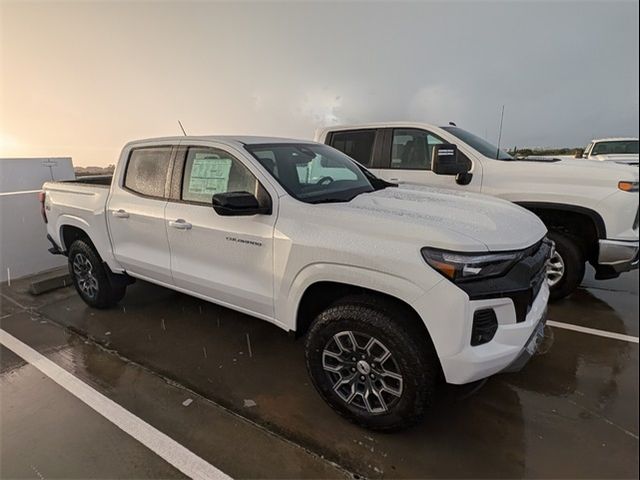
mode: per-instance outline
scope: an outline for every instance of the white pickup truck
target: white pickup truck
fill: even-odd
[[[120,300],[132,279],[139,278],[249,314],[305,337],[307,369],[317,390],[334,409],[358,424],[377,429],[396,429],[417,421],[424,413],[439,378],[458,385],[522,367],[535,350],[542,335],[549,292],[544,273],[554,245],[546,237],[547,229],[535,215],[509,202],[476,194],[421,187],[400,188],[376,177],[338,150],[314,142],[252,137],[178,137],[131,142],[124,147],[113,178],[44,183],[41,201],[52,252],[67,254],[72,279],[81,298],[92,307],[107,308]],[[443,150],[434,159],[445,163],[451,152]]]
[[[323,128],[317,131],[315,139],[339,149],[370,169],[372,173],[390,182],[432,186],[486,194],[514,202],[538,215],[550,231],[549,236],[555,242],[556,252],[549,265],[548,276],[552,301],[571,294],[582,281],[587,261],[595,267],[597,279],[615,278],[623,272],[637,268],[639,243],[638,228],[638,167],[586,160],[543,158],[534,160],[516,159],[479,137],[452,124],[442,127],[422,123],[395,122]],[[458,151],[457,166],[444,169],[431,164],[435,146],[455,145]]]
[[[595,139],[590,142],[581,154],[581,158],[600,161],[607,161],[635,165],[637,166],[639,162],[639,143],[638,138],[616,137],[618,138],[609,138]]]

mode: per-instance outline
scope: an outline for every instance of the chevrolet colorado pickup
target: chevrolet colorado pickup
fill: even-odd
[[[548,282],[551,289],[551,301],[568,296],[578,287],[584,276],[587,261],[596,269],[596,279],[616,278],[622,272],[638,268],[639,237],[638,232],[638,167],[607,162],[572,159],[516,159],[479,137],[452,124],[442,127],[421,123],[394,122],[323,128],[316,132],[315,140],[337,148],[367,167],[378,177],[395,183],[425,185],[486,194],[514,202],[536,214],[549,229],[549,238],[555,242],[556,251],[548,266]],[[436,146],[455,145],[457,149],[456,167],[437,168],[431,161]]]
[[[466,384],[500,372],[519,370],[536,349],[543,332],[549,291],[544,274],[553,247],[543,223],[533,214],[509,202],[476,194],[421,187],[403,188],[380,179],[336,149],[312,142],[254,137],[176,137],[131,142],[125,146],[112,178],[44,183],[40,202],[53,252],[67,255],[72,280],[81,298],[91,307],[106,308],[121,300],[131,279],[143,279],[262,319],[304,337],[307,369],[317,390],[333,409],[356,423],[373,429],[392,430],[414,423],[424,414],[438,381]],[[450,152],[442,151],[442,162]]]

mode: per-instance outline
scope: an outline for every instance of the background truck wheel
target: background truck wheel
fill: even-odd
[[[75,288],[83,300],[92,307],[103,309],[114,305],[123,298],[126,292],[126,286],[112,284],[102,261],[92,245],[83,240],[76,240],[72,244],[69,250],[68,259],[69,269]]]
[[[550,289],[550,300],[554,301],[565,297],[572,293],[580,284],[583,279],[585,272],[585,260],[583,251],[576,239],[562,232],[551,230],[548,236],[555,242],[556,253],[550,260],[547,270],[547,279]]]
[[[315,387],[327,403],[337,412],[360,426],[377,430],[395,430],[407,427],[418,422],[431,402],[440,371],[439,362],[426,332],[412,327],[412,318],[402,318],[398,309],[385,309],[374,300],[335,304],[320,314],[313,323],[306,337],[305,348],[307,368]]]

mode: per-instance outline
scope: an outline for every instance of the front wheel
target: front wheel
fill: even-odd
[[[89,305],[95,308],[107,308],[113,306],[124,297],[126,290],[125,286],[117,285],[113,285],[110,281],[106,270],[99,256],[91,244],[83,240],[75,240],[69,249],[68,257],[69,269],[73,283],[80,297]]]
[[[550,259],[547,268],[547,281],[550,288],[550,300],[558,300],[569,295],[579,286],[583,279],[585,274],[585,261],[584,254],[577,240],[570,236],[562,232],[551,230],[548,237],[555,242],[555,253]]]
[[[307,368],[314,385],[326,402],[336,411],[358,425],[377,430],[397,430],[417,423],[423,416],[432,399],[439,372],[439,363],[425,332],[409,328],[412,319],[400,317],[372,302],[371,304],[361,303],[350,303],[335,305],[322,312],[315,321],[307,335],[305,346]]]

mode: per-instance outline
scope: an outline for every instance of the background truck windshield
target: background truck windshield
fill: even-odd
[[[445,131],[449,132],[486,157],[493,159],[504,160],[513,160],[514,158],[507,153],[499,149],[487,141],[469,132],[457,127],[448,126],[442,127]]]
[[[622,154],[639,154],[638,140],[624,140],[622,141],[603,141],[595,143],[595,144],[591,153],[593,155]]]
[[[317,144],[301,144],[284,143],[276,144],[247,145],[245,148],[257,159],[286,190],[291,195],[297,199],[308,203],[341,202],[349,201],[360,193],[371,192],[374,188],[359,166],[346,155],[328,146]]]

